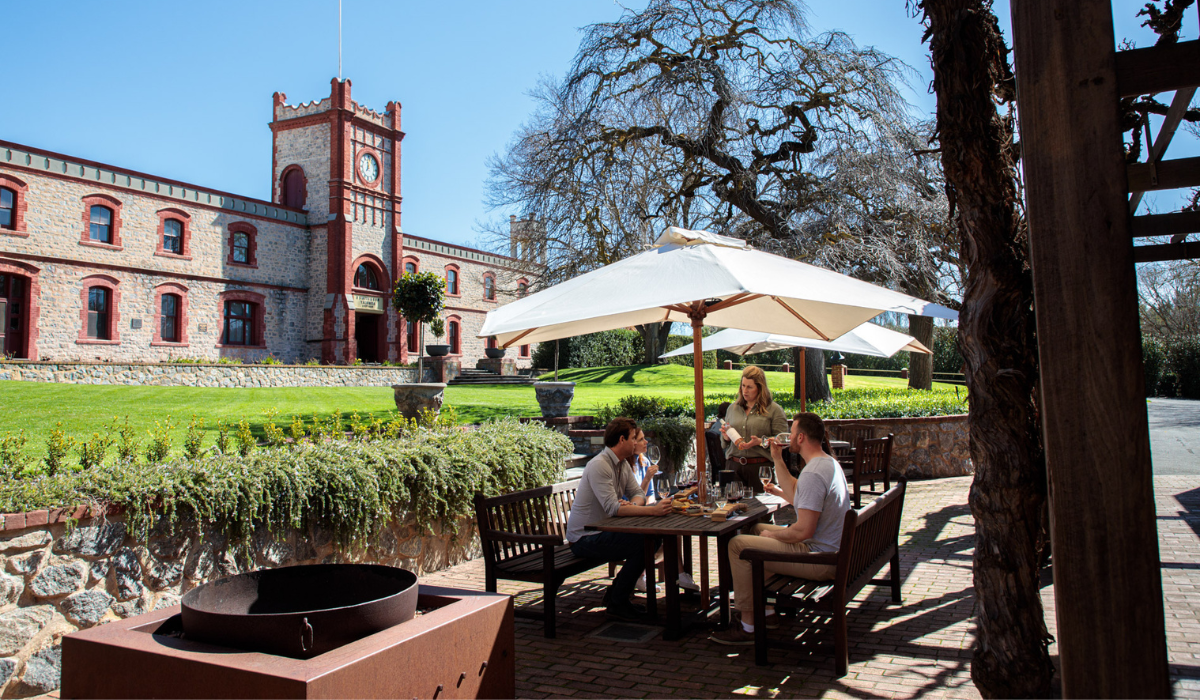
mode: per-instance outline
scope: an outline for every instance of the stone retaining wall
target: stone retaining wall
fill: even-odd
[[[416,368],[316,365],[250,365],[204,364],[116,363],[0,362],[0,380],[89,384],[151,386],[189,386],[210,388],[386,386],[415,382]],[[424,373],[426,382],[435,381],[427,363]]]
[[[876,436],[884,436],[891,432],[895,437],[892,448],[891,465],[894,471],[909,478],[932,478],[966,476],[974,473],[969,450],[969,428],[966,414],[946,416],[875,419],[831,419],[824,422],[836,437],[838,425],[872,425],[876,427]]]
[[[442,524],[435,525],[431,535],[422,535],[410,518],[389,526],[368,546],[351,552],[334,545],[331,533],[318,526],[276,537],[262,529],[253,537],[253,564],[248,565],[235,556],[216,533],[206,533],[203,538],[176,536],[160,531],[144,541],[132,537],[120,515],[81,521],[78,528],[67,530],[67,517],[81,514],[59,510],[0,516],[0,635],[0,698],[16,698],[42,695],[59,688],[62,637],[76,630],[178,604],[182,594],[208,580],[249,570],[301,564],[356,562],[399,566],[423,575],[480,556],[473,518],[461,519],[457,536]]]

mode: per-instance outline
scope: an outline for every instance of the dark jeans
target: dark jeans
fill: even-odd
[[[572,553],[580,557],[610,560],[624,560],[624,564],[614,580],[611,589],[610,604],[621,604],[627,602],[634,590],[637,581],[645,570],[645,545],[647,536],[628,533],[602,532],[586,536],[571,544]],[[656,549],[661,543],[661,537],[652,537]]]

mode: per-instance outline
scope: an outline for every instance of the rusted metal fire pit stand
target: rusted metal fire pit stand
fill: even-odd
[[[191,641],[162,634],[178,627],[179,605],[74,633],[62,639],[62,698],[438,698],[515,698],[513,603],[510,596],[419,585],[418,609],[434,608],[413,619],[306,660],[245,651]]]

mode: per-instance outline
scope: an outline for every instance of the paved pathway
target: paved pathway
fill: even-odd
[[[1147,406],[1154,475],[1159,476],[1184,475],[1200,476],[1200,401],[1195,400],[1154,398],[1147,401]]]
[[[855,600],[849,617],[851,666],[846,678],[834,679],[830,634],[824,629],[801,635],[812,652],[772,652],[770,667],[756,667],[752,648],[723,647],[709,642],[699,630],[670,643],[656,635],[646,643],[616,643],[587,636],[606,624],[600,599],[608,582],[603,567],[572,579],[560,590],[558,639],[544,640],[540,623],[517,619],[518,697],[726,697],[742,695],[765,697],[980,697],[971,681],[969,668],[973,606],[971,567],[973,523],[967,503],[970,477],[910,483],[902,539],[903,603],[893,606],[885,589],[867,587]],[[1200,697],[1200,602],[1196,595],[1200,575],[1200,478],[1172,476],[1155,478],[1171,671],[1177,697]],[[422,578],[426,582],[476,589],[483,588],[482,562],[477,560]],[[540,588],[502,580],[500,590],[517,596],[517,605],[540,606]],[[1043,591],[1049,631],[1054,634],[1053,590],[1047,574]]]

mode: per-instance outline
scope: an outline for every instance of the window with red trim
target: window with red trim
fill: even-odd
[[[122,244],[121,235],[122,218],[121,213],[122,203],[113,197],[101,194],[94,194],[81,198],[84,205],[82,214],[83,228],[80,244],[85,245],[120,248]]]
[[[484,300],[496,301],[495,279],[493,275],[487,274],[483,277],[484,291]]]
[[[179,295],[173,294],[162,294],[160,308],[160,337],[163,342],[180,342],[179,326],[181,307],[181,299]]]
[[[88,304],[86,337],[99,340],[109,340],[111,336],[111,310],[112,296],[109,289],[102,287],[91,287],[88,292]]]
[[[77,343],[119,344],[119,334],[119,313],[120,295],[118,279],[105,275],[94,275],[82,279],[80,319],[80,329]]]
[[[229,235],[228,242],[229,252],[228,263],[253,267],[257,267],[256,252],[256,241],[257,231],[255,227],[245,222],[235,222],[229,226]]]
[[[354,286],[362,289],[379,290],[380,286],[376,273],[370,266],[364,263],[359,265],[355,273],[354,280]]]
[[[254,345],[254,334],[255,304],[245,301],[237,301],[231,300],[225,302],[224,317],[224,345]]]
[[[407,351],[411,353],[415,353],[419,352],[419,324],[411,322],[406,322],[406,333]]]
[[[523,280],[518,283],[517,288],[517,293],[518,297],[523,297],[527,294],[528,285],[526,281]]]
[[[405,274],[415,274],[417,270],[416,264],[412,262],[406,262],[404,265],[404,270]]]
[[[520,345],[520,357],[530,357],[530,345]]]
[[[446,285],[446,293],[449,295],[458,296],[459,292],[458,271],[453,268],[447,268],[445,273]]]
[[[15,191],[4,187],[0,187],[0,228],[15,230],[16,226],[16,217],[17,195]]]
[[[460,325],[457,321],[451,320],[447,324],[447,335],[452,354],[461,354],[460,329]]]
[[[113,212],[110,208],[99,205],[93,205],[90,208],[89,223],[89,240],[106,244],[112,244],[112,234]]]

